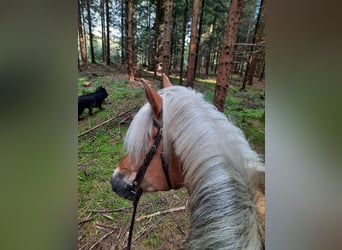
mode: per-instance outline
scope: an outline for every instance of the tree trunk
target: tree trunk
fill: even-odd
[[[81,17],[81,6],[78,0],[78,20],[79,38],[79,43],[81,56],[82,64],[83,66],[87,67],[87,57],[85,45],[83,34],[83,27]]]
[[[195,63],[195,73],[198,65],[199,50],[202,33],[203,19],[204,10],[205,0],[202,0],[201,5],[201,12],[199,22],[199,26],[197,40],[196,50]],[[199,73],[200,71],[200,66],[199,68]]]
[[[106,62],[106,41],[105,24],[105,0],[100,0],[100,8],[101,26],[101,31],[102,49],[102,61],[105,62]]]
[[[174,51],[177,51],[177,44],[176,46],[177,36],[176,24],[177,16],[177,12],[174,12],[174,14],[172,17],[172,21],[171,38],[170,53],[170,57],[169,71],[169,75],[172,71],[171,70],[173,64],[173,68],[174,72],[176,70],[176,66],[174,58],[176,58],[177,53]]]
[[[206,63],[205,76],[207,79],[209,74],[210,60],[212,52],[212,44],[214,40],[215,29],[217,17],[217,16],[215,13],[214,19],[212,25],[210,29],[210,35],[208,49],[206,59]]]
[[[183,72],[184,62],[185,43],[186,29],[187,20],[188,4],[188,0],[185,1],[184,12],[183,22],[182,39],[181,51],[180,68],[180,85],[182,85]]]
[[[262,57],[262,53],[258,52],[257,52],[253,55],[252,56],[251,63],[249,69],[247,77],[248,85],[253,85],[253,81],[257,65],[261,58],[264,58],[264,54]],[[257,32],[255,36],[255,42],[256,44],[261,42],[262,40],[262,36],[264,28],[264,23],[259,24],[260,20],[259,21],[261,13],[263,13],[263,0],[261,0],[261,6],[259,10],[258,23]]]
[[[133,6],[134,0],[127,0],[127,67],[129,79],[131,81],[135,80],[134,79],[133,52],[133,22],[132,24],[133,16]]]
[[[251,80],[250,85],[252,85],[255,68],[255,66],[254,64],[252,70],[250,73],[250,65],[253,60],[253,56],[252,54],[254,49],[254,45],[252,45],[250,51],[249,59],[247,62],[247,66],[245,72],[243,83],[241,88],[239,89],[241,90],[245,90],[247,80],[250,78],[252,78],[248,80]],[[261,9],[263,4],[263,0],[260,1],[260,2],[257,19],[256,22],[254,32],[252,44],[255,44],[257,40],[257,32],[258,30],[261,13]],[[249,74],[253,74],[253,75],[248,77]],[[256,63],[255,59],[254,62],[255,63]]]
[[[261,72],[259,77],[259,81],[260,81],[264,78],[265,66],[265,62],[264,60]]]
[[[91,59],[91,63],[96,63],[95,58],[93,42],[92,24],[91,19],[90,1],[91,0],[87,0],[87,10],[88,18],[89,34],[90,45]]]
[[[109,0],[106,0],[106,21],[107,25],[106,26],[107,32],[107,36],[106,43],[107,41],[106,50],[106,54],[107,52],[106,59],[106,64],[109,65],[111,64],[110,57],[110,31],[109,26],[110,22],[109,9]]]
[[[154,47],[154,79],[156,79],[157,73],[158,64],[160,63],[160,57],[161,37],[161,25],[163,21],[163,1],[161,0],[157,0],[156,5],[156,12],[155,25],[154,23],[155,28]]]
[[[78,55],[78,70],[81,71],[83,70],[81,68],[80,65],[79,53]]]
[[[219,63],[218,61],[220,57],[220,53],[218,50],[215,55],[215,62],[213,66],[214,66],[214,69],[213,70],[215,75],[217,72],[217,70]]]
[[[163,53],[162,68],[164,73],[169,76],[170,57],[170,53],[171,33],[171,26],[172,6],[172,0],[166,0],[165,3],[164,22],[164,34]],[[160,88],[164,88],[161,80],[161,84]]]
[[[152,45],[150,41],[151,41],[151,1],[149,0],[148,3],[148,39],[147,43],[148,45],[147,62],[148,67],[150,70],[153,60],[153,54]]]
[[[126,28],[124,27],[127,27],[125,23],[125,18],[126,14],[125,12],[126,8],[125,7],[127,3],[126,4],[126,0],[122,0],[121,7],[121,31],[121,61],[122,65],[125,65],[126,63],[126,44],[125,40],[126,36]]]
[[[199,0],[194,0],[193,6],[192,19],[191,27],[190,44],[188,61],[187,78],[186,86],[191,87],[193,87],[193,83],[195,78],[195,66],[196,46],[197,26],[199,10]]]
[[[222,112],[224,111],[224,107],[226,94],[228,88],[228,84],[232,65],[234,44],[236,41],[238,28],[243,8],[243,0],[231,0],[229,11],[226,23],[225,34],[224,42],[223,43],[219,63],[217,76],[217,80],[215,88],[214,103],[218,110]]]
[[[81,8],[81,16],[83,21],[82,25],[83,29],[83,35],[84,41],[85,53],[87,60],[87,66],[88,64],[88,53],[87,38],[86,28],[84,24],[86,23],[86,18],[85,18],[83,10]],[[82,4],[82,1],[81,2]]]

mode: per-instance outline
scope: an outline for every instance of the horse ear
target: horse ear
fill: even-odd
[[[162,75],[163,79],[163,86],[164,88],[172,86],[172,85],[169,79],[166,74],[163,73]]]
[[[157,119],[159,117],[162,107],[162,99],[158,93],[154,90],[153,90],[149,84],[145,79],[141,78],[145,91],[145,93],[146,97],[152,108],[152,110]]]

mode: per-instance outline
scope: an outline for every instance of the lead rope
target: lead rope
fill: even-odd
[[[133,231],[135,219],[137,206],[141,195],[142,193],[141,189],[139,189],[136,194],[135,198],[133,202],[133,213],[132,215],[130,229],[128,239],[127,246],[127,250],[131,250],[131,246]]]

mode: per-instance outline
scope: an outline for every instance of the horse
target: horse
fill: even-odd
[[[187,244],[188,249],[264,249],[263,233],[260,224],[255,203],[256,181],[257,172],[264,171],[264,166],[258,154],[252,150],[242,131],[236,126],[222,113],[217,110],[214,105],[206,101],[201,93],[186,87],[172,85],[167,76],[162,74],[164,87],[157,92],[151,88],[146,80],[142,79],[147,101],[135,115],[127,131],[124,143],[127,153],[119,162],[110,180],[113,191],[123,198],[133,200],[137,190],[144,192],[164,191],[184,187],[188,190],[190,196],[188,204],[190,215],[190,231]]]

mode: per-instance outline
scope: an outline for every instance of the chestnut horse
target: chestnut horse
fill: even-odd
[[[136,114],[127,132],[124,144],[127,152],[116,168],[111,178],[112,189],[120,196],[133,201],[137,190],[144,192],[162,191],[186,187],[190,195],[188,207],[190,212],[190,233],[188,241],[188,249],[264,249],[263,235],[258,216],[254,198],[256,189],[255,181],[256,173],[265,169],[259,157],[251,148],[241,130],[230,122],[224,114],[220,112],[211,104],[205,101],[202,94],[181,86],[172,86],[167,76],[163,73],[163,80],[164,88],[157,92],[152,89],[146,81],[142,80],[148,102]]]

